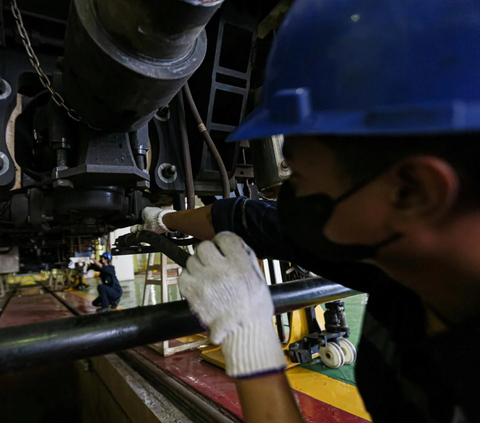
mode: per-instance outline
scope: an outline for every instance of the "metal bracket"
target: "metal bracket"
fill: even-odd
[[[234,10],[230,10],[228,1],[222,9],[222,13],[217,34],[215,55],[212,74],[212,83],[209,98],[207,116],[205,124],[214,141],[222,142],[235,128],[243,118],[245,113],[250,86],[251,64],[251,56],[256,38],[256,23],[254,19],[243,19],[242,23],[238,25],[238,18]],[[223,47],[237,33],[246,37],[251,34],[249,56],[244,58],[242,69],[233,69],[223,62]],[[218,174],[217,168],[212,156],[208,152],[206,143],[203,148],[202,161],[199,174],[196,179],[203,180],[210,180]],[[222,119],[217,111],[219,102],[227,100],[231,105],[228,121]],[[234,154],[224,159],[227,170],[235,168],[239,151],[239,146],[237,143]],[[233,104],[239,104],[236,109]],[[229,174],[230,178],[234,174]]]
[[[150,165],[150,171],[151,191],[155,193],[158,191],[162,194],[176,194],[185,192],[185,187],[182,157],[179,147],[180,145],[178,119],[178,100],[176,96],[170,104],[170,108],[159,110],[149,124],[149,135],[152,161]],[[163,170],[167,164],[175,167],[175,170],[170,177],[163,175]]]
[[[118,246],[112,247],[111,253],[112,255],[113,256],[131,255],[136,254],[146,254],[159,252],[158,248],[146,245],[146,246],[124,247],[116,247]]]

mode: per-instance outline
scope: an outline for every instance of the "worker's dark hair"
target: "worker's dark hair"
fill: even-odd
[[[480,134],[461,134],[457,135],[395,137],[336,137],[320,138],[321,142],[333,151],[340,164],[344,167],[346,173],[353,181],[357,181],[378,170],[386,169],[398,161],[413,155],[429,155],[438,157],[445,160],[453,166],[461,180],[462,197],[480,201]]]

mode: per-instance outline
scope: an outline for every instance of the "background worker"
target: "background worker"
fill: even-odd
[[[102,254],[100,263],[94,259],[92,259],[94,263],[89,265],[89,269],[99,272],[102,283],[97,286],[98,296],[92,303],[93,306],[98,307],[97,312],[100,313],[108,311],[111,309],[116,309],[119,303],[123,292],[119,282],[116,276],[115,267],[111,264],[112,256],[110,252],[106,252]]]
[[[357,387],[374,422],[478,422],[480,413],[476,384],[480,377],[480,367],[474,362],[480,334],[480,125],[480,7],[476,0],[393,1],[353,0],[296,0],[276,37],[266,70],[262,104],[235,132],[233,139],[253,139],[279,134],[285,134],[285,157],[292,171],[291,180],[283,185],[278,204],[251,201],[243,197],[218,201],[209,207],[174,213],[147,208],[144,228],[161,232],[176,230],[209,240],[199,245],[179,280],[181,291],[200,320],[209,327],[212,341],[223,344],[227,373],[235,378],[246,422],[303,422],[284,373],[285,361],[272,324],[273,305],[254,255],[288,260],[350,288],[369,293],[356,369]]]

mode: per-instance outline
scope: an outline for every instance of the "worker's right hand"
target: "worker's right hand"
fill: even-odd
[[[175,212],[175,210],[169,209],[163,209],[155,207],[146,207],[142,212],[142,217],[144,221],[144,225],[136,225],[131,228],[131,232],[134,233],[144,230],[152,231],[156,233],[161,234],[169,232],[173,232],[163,223],[163,216],[168,213]]]
[[[277,336],[274,329],[272,318],[274,307],[268,287],[254,253],[237,235],[227,232],[219,233],[212,241],[203,242],[198,246],[196,254],[188,259],[187,266],[180,275],[179,282],[180,292],[187,300],[191,309],[209,329],[212,342],[218,344],[223,343],[222,347],[226,362],[227,374],[234,377],[250,377],[285,369],[286,362]]]

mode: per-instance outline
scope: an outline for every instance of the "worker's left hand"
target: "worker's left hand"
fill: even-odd
[[[226,361],[227,374],[234,377],[248,377],[283,370],[287,364],[274,328],[272,320],[274,309],[269,290],[254,253],[238,236],[232,233],[224,232],[219,234],[211,241],[207,241],[200,244],[195,255],[188,259],[187,266],[180,275],[179,284],[181,293],[188,301],[191,309],[210,330],[210,338],[214,344],[223,344],[223,351]]]
[[[144,230],[152,231],[161,234],[169,232],[173,232],[163,223],[163,217],[165,214],[174,212],[177,210],[167,209],[163,209],[156,207],[146,207],[142,212],[142,217],[144,221],[144,225],[135,225],[131,228],[131,232],[134,233]]]

